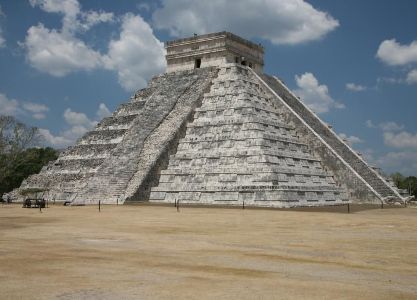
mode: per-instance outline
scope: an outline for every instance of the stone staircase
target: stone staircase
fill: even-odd
[[[181,97],[188,99],[188,108],[192,109],[191,102],[196,100],[215,74],[215,69],[194,70],[161,75],[153,78],[147,87],[136,92],[129,102],[121,104],[112,115],[100,121],[95,128],[79,139],[75,145],[62,152],[57,160],[44,167],[39,174],[32,175],[22,183],[20,190],[39,188],[49,190],[46,196],[49,200],[68,201],[74,201],[74,203],[94,203],[100,200],[115,203],[119,200],[123,202],[125,189],[130,180],[137,172],[137,164],[144,141],[163,121],[175,106]],[[20,193],[16,190],[14,194],[18,198]]]
[[[165,139],[156,144],[156,138],[150,138],[166,121],[175,108],[183,102],[187,102],[185,113],[186,117],[193,109],[193,103],[199,99],[201,93],[210,82],[215,73],[215,69],[202,69],[193,71],[165,74],[159,77],[150,84],[150,89],[145,93],[135,95],[135,97],[147,97],[130,126],[126,131],[121,142],[112,150],[112,155],[108,157],[98,169],[95,175],[89,180],[86,188],[79,192],[74,200],[73,204],[81,203],[85,204],[98,202],[99,200],[103,203],[122,203],[127,199],[132,199],[136,195],[141,184],[141,180],[131,183],[132,178],[136,175],[145,178],[151,168],[143,169],[141,174],[138,170],[143,158],[156,164],[161,154],[157,151],[165,144],[169,144],[170,139],[175,133],[176,128],[165,128],[169,133]],[[143,154],[146,149],[148,139],[152,143],[153,148],[147,155]],[[105,126],[114,126],[121,123],[116,120],[111,122],[104,120]],[[120,108],[119,112],[125,111],[129,107],[125,105]],[[129,193],[125,194],[130,182]],[[101,132],[111,132],[112,130],[103,130]],[[94,136],[100,131],[89,134]],[[178,120],[182,120],[181,116],[176,116]],[[85,139],[90,139],[90,135],[86,135]],[[112,131],[118,132],[123,129],[117,129]]]

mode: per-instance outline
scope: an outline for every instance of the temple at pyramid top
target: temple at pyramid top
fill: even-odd
[[[242,38],[229,32],[225,31],[221,32],[202,35],[195,35],[192,37],[168,41],[165,46],[167,51],[166,59],[167,61],[167,72],[172,72],[223,65],[225,63],[238,63],[251,68],[259,74],[263,72],[263,60],[264,50],[262,46]]]

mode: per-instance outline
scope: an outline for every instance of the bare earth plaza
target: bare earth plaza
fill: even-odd
[[[22,209],[19,204],[0,208],[0,239],[2,245],[0,259],[1,299],[262,299],[416,299],[417,261],[416,240],[417,208],[373,209],[347,214],[345,210],[328,212],[209,208],[180,208],[180,213],[173,207],[139,206],[104,206],[99,214],[96,206],[74,207],[52,206],[40,213],[36,210]]]
[[[195,3],[211,12],[202,2],[165,0],[153,3],[145,1],[135,5],[160,31],[170,29],[171,38],[162,43],[154,37],[152,28],[141,16],[130,12],[122,16],[88,7],[84,11],[77,0],[30,0],[28,5],[45,13],[60,14],[63,28],[50,30],[41,23],[27,30],[27,38],[18,44],[31,66],[56,78],[56,87],[48,83],[50,90],[63,89],[58,83],[71,72],[100,70],[104,89],[106,72],[117,72],[119,83],[126,88],[126,77],[133,93],[110,110],[101,102],[95,121],[67,107],[63,117],[72,127],[59,137],[44,128],[27,127],[16,118],[34,113],[33,118],[43,121],[50,107],[8,98],[0,92],[0,195],[0,299],[103,299],[417,299],[417,179],[412,173],[416,164],[417,135],[405,131],[406,125],[367,119],[366,127],[383,135],[385,146],[404,150],[401,155],[385,154],[382,148],[364,153],[354,149],[354,142],[366,144],[363,139],[338,132],[321,114],[331,109],[343,109],[346,105],[331,98],[326,85],[320,85],[312,73],[295,76],[299,89],[294,89],[268,67],[268,58],[281,51],[289,56],[287,47],[268,55],[270,45],[293,45],[320,39],[341,24],[328,13],[318,10],[303,0],[264,1],[263,5],[280,8],[273,12],[282,34],[271,36],[232,31],[240,26],[200,30],[193,34],[181,32],[181,26],[190,21],[197,27],[205,22],[203,17],[189,19]],[[417,69],[411,70],[417,61],[417,41],[404,46],[393,39],[382,42],[376,56],[387,65],[398,67],[397,74],[409,72],[403,79],[380,77],[374,87],[351,83],[346,84],[346,93],[382,93],[379,85],[387,84],[413,88],[417,80]],[[113,31],[106,51],[93,49],[78,37],[97,25],[121,23],[119,41]],[[24,140],[24,129],[33,131],[30,142],[40,135],[63,145],[61,149],[21,146],[13,138]],[[11,10],[24,8],[0,1],[0,48],[4,47],[2,20]],[[43,153],[43,163],[36,165],[23,159],[16,167],[11,160],[26,152],[32,155]],[[408,177],[398,172],[387,175],[387,165],[399,157]],[[258,11],[251,1],[244,1],[249,9],[244,12],[235,7],[244,20]],[[321,111],[309,102],[312,93],[328,106]],[[142,54],[143,62],[131,67],[122,61],[127,57],[136,61]],[[224,12],[218,6],[231,7],[219,0],[212,4],[221,16]],[[265,10],[255,21],[266,24],[269,12]],[[404,110],[392,110],[390,114],[408,119]],[[186,4],[179,18],[173,18],[175,8]],[[93,34],[95,45],[102,43],[98,29]],[[137,76],[135,68],[155,73]],[[360,129],[355,117],[347,125]],[[145,59],[146,50],[152,54],[153,64]],[[86,60],[70,51],[85,53]],[[52,49],[54,41],[60,46],[58,52]],[[54,37],[51,43],[42,41],[46,37]],[[136,39],[139,32],[149,38]],[[130,54],[128,50],[137,48],[138,53]],[[44,61],[52,58],[52,67]],[[400,101],[393,92],[392,101]],[[37,53],[39,40],[43,46]]]

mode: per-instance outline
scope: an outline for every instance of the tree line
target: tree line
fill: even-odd
[[[10,192],[21,185],[22,181],[30,175],[38,173],[44,165],[46,165],[49,161],[57,159],[58,155],[58,151],[49,147],[44,148],[40,147],[35,147],[40,143],[40,138],[37,128],[28,126],[11,116],[4,116],[0,115],[0,196],[4,193]]]
[[[409,194],[415,196],[416,199],[417,197],[417,177],[415,176],[409,176],[407,177],[398,172],[392,174],[391,177],[398,188],[407,190]]]

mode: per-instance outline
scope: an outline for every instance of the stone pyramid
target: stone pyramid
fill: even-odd
[[[378,203],[405,200],[390,183],[370,166],[309,109],[278,79],[263,73],[263,48],[228,32],[220,32],[167,42],[167,72],[152,79],[147,88],[138,91],[127,103],[121,104],[111,117],[103,119],[94,129],[60,155],[56,161],[43,168],[41,172],[28,178],[19,189],[46,188],[48,200],[69,201],[73,204],[118,203],[133,201],[146,201],[166,203],[241,205],[280,207],[335,205],[347,203]]]

